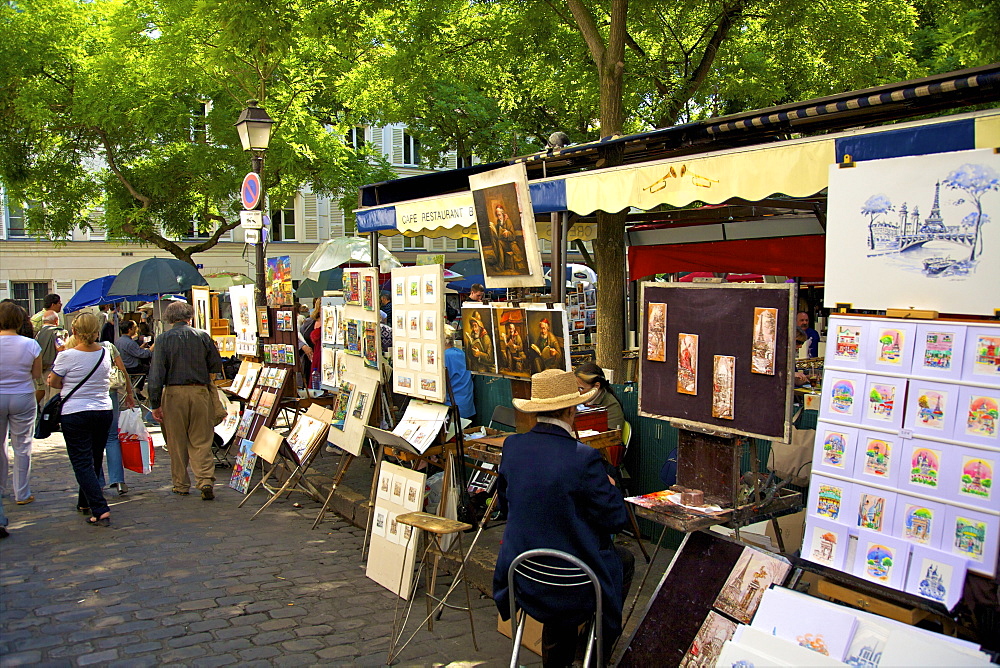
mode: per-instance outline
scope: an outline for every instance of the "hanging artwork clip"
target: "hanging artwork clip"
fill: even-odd
[[[855,167],[855,163],[852,158],[851,154],[844,154],[841,163],[838,164],[839,168],[851,168]]]

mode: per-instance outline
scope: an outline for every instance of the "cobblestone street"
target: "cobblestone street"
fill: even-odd
[[[242,508],[236,507],[242,496],[228,487],[229,470],[217,469],[216,500],[207,503],[194,491],[189,497],[170,494],[168,454],[158,446],[153,474],[144,476],[125,471],[130,493],[120,498],[111,490],[112,528],[90,527],[75,509],[76,487],[60,434],[34,444],[32,486],[35,502],[21,507],[5,499],[11,537],[0,542],[0,665],[110,665],[145,666],[175,664],[198,666],[350,664],[376,666],[386,662],[397,597],[365,576],[361,552],[364,532],[331,513],[316,531],[309,530],[317,508],[313,501],[296,510],[289,502],[276,504],[251,523],[249,519],[265,498],[260,492]],[[496,612],[492,600],[480,596],[473,601],[479,652],[474,650],[465,613],[447,609],[432,633],[423,628],[399,657],[400,665],[506,665],[510,655],[510,641],[496,631]],[[521,663],[540,664],[540,658],[524,649]],[[422,588],[413,613],[423,615]],[[154,442],[162,444],[158,429],[154,430]],[[411,616],[407,636],[417,621]]]

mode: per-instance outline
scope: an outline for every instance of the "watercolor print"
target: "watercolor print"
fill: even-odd
[[[986,522],[975,519],[964,517],[959,513],[954,519],[954,527],[953,550],[957,553],[977,561],[983,561],[984,547],[986,539],[987,526]]]
[[[773,584],[781,585],[790,569],[790,564],[748,547],[743,552],[731,572],[715,601],[712,607],[743,623],[749,623],[756,612],[764,592]]]
[[[383,538],[385,537],[386,526],[389,512],[386,508],[381,507],[377,507],[374,509],[371,533],[373,536],[377,536]]]
[[[418,303],[421,301],[420,288],[420,276],[407,276],[407,289],[408,301],[411,303]]]
[[[952,368],[952,362],[955,336],[953,332],[927,331],[923,343],[923,351],[922,366],[927,369],[948,370]]]
[[[845,170],[831,168],[829,184],[829,215],[826,289],[841,302],[851,303],[855,309],[877,308],[879,304],[892,303],[944,312],[991,316],[996,305],[981,297],[1000,282],[1000,264],[997,260],[999,230],[988,223],[1000,214],[1000,156],[987,149],[866,161],[863,169]],[[852,266],[849,277],[838,268]]]
[[[438,322],[441,317],[439,311],[423,311],[423,325],[422,338],[430,340],[436,340],[438,337]]]
[[[375,298],[374,297],[374,277],[367,275],[363,275],[360,283],[361,289],[361,304],[364,309],[368,311],[374,311]]]
[[[404,337],[406,336],[406,313],[401,311],[396,311],[393,315],[393,336]]]
[[[423,347],[423,358],[424,356],[423,370],[432,373],[436,373],[439,367],[438,348],[436,344],[425,344]]]
[[[426,274],[422,276],[422,283],[423,287],[422,292],[422,302],[432,304],[437,301],[438,290],[437,286],[438,278],[435,274]]]
[[[257,321],[258,336],[262,338],[269,338],[270,334],[269,315],[267,307],[256,307]]]
[[[939,482],[939,475],[941,464],[941,451],[926,447],[915,447],[912,452],[910,463],[909,483],[913,485],[922,486],[929,489],[937,489]]]
[[[929,544],[933,537],[936,524],[935,519],[936,512],[934,508],[921,504],[913,504],[907,503],[904,507],[904,511],[902,519],[902,538],[912,542],[922,544]]]
[[[715,665],[724,644],[731,639],[737,627],[736,623],[714,612],[710,611],[679,665],[679,668],[698,668]]]
[[[694,334],[679,333],[678,338],[678,361],[677,392],[692,395],[697,395],[698,336]]]
[[[406,301],[405,287],[406,279],[400,276],[395,276],[392,278],[393,292],[393,304],[405,303]]]
[[[996,430],[998,415],[998,403],[996,398],[990,396],[971,394],[969,400],[965,424],[965,435],[996,439],[997,434]]]
[[[409,336],[412,338],[419,338],[420,334],[420,311],[411,311],[407,313],[408,317]]]
[[[351,398],[355,388],[354,384],[348,381],[342,381],[334,408],[334,414],[332,419],[331,426],[341,431],[344,431],[348,410],[351,402]]]
[[[753,334],[751,368],[752,373],[768,375],[775,375],[775,356],[777,333],[777,317],[778,309],[755,307],[753,319]]]
[[[948,408],[948,392],[919,388],[919,385],[916,392],[917,398],[915,424],[924,428],[940,430],[944,429],[946,412]]]
[[[403,503],[404,507],[408,510],[415,511],[421,510],[423,499],[423,485],[417,480],[407,479],[405,487]]]
[[[975,456],[973,457],[963,456],[959,488],[959,495],[987,501],[991,498],[993,471],[995,467],[995,461],[984,457]]]
[[[835,520],[838,518],[841,509],[843,498],[843,488],[839,486],[821,483],[819,486],[816,513],[820,516]]]
[[[878,438],[867,437],[866,440],[864,460],[864,473],[875,477],[887,479],[890,474],[890,468],[892,459],[892,442]]]
[[[352,417],[360,420],[364,419],[364,411],[370,394],[364,392],[358,391],[357,396],[352,413]]]
[[[651,361],[666,362],[666,311],[667,305],[663,303],[651,303],[648,306],[647,349],[646,359]]]
[[[950,609],[952,608],[950,592],[955,583],[956,565],[945,558],[940,557],[935,554],[929,557],[923,554],[933,554],[926,551],[921,552],[915,549],[911,562],[910,569],[911,574],[908,578],[907,591],[944,604]],[[960,582],[964,584],[964,567],[962,570]]]
[[[348,278],[347,293],[345,297],[345,303],[351,305],[361,305],[360,298],[361,300],[361,278],[359,272],[349,272]]]
[[[335,385],[336,369],[336,352],[334,348],[322,348],[321,367],[321,372],[322,384],[326,386],[331,386]]]
[[[897,366],[902,365],[906,331],[892,328],[880,328],[878,331],[875,363]]]
[[[396,370],[395,375],[397,389],[402,392],[412,394],[413,390],[413,374],[408,374],[400,373]]]
[[[239,452],[234,466],[229,485],[231,488],[244,494],[248,492],[252,476],[256,463],[258,455],[252,451],[253,441],[241,438]]]
[[[361,321],[353,319],[347,320],[345,340],[345,348],[348,354],[357,355],[361,355],[360,344],[360,340],[361,332],[359,332],[359,325]]]
[[[395,356],[395,365],[406,365],[407,361],[407,348],[406,344],[402,343],[396,343],[395,346],[396,353]]]
[[[420,377],[420,389],[423,394],[432,395],[436,395],[438,391],[438,384],[437,379],[429,377]]]
[[[364,360],[364,366],[372,368],[378,368],[379,359],[381,358],[381,343],[377,324],[373,322],[365,322],[364,331],[364,348],[363,352]]]
[[[811,561],[824,565],[833,567],[839,560],[839,551],[846,549],[841,542],[846,540],[846,533],[839,533],[824,526],[809,527],[812,531],[808,551],[807,558]]]
[[[889,383],[880,383],[876,382],[871,384],[868,396],[868,410],[867,414],[870,419],[889,422],[893,421],[893,413],[895,402],[896,386]]]
[[[836,379],[832,385],[829,403],[829,409],[832,414],[838,415],[853,416],[854,410],[856,387],[854,381],[847,379]]]
[[[854,362],[858,360],[860,351],[861,341],[861,328],[853,325],[843,325],[837,324],[835,331],[835,345],[834,356],[837,360]]]
[[[889,581],[895,564],[896,549],[877,543],[868,542],[866,546],[865,563],[865,574],[868,579],[886,585]]]
[[[332,305],[324,305],[321,310],[323,322],[322,325],[321,342],[325,344],[336,344],[337,322],[337,316],[336,307]]]
[[[723,419],[734,419],[735,373],[736,358],[732,356],[722,356],[714,355],[713,376],[712,417]]]
[[[876,494],[866,493],[860,493],[857,522],[857,526],[877,532],[881,532],[882,530],[886,507],[886,498]]]
[[[494,339],[497,352],[497,366],[499,374],[519,377],[529,377],[530,371],[528,360],[528,343],[525,329],[526,317],[524,309],[497,309],[496,314],[496,335]]]
[[[422,365],[421,359],[422,357],[422,347],[420,343],[409,342],[408,345],[409,354],[408,367],[414,370],[422,370]]]
[[[974,337],[973,360],[973,375],[1000,376],[1000,334],[995,335],[978,335]]]
[[[827,431],[824,437],[823,446],[822,463],[827,466],[843,469],[845,464],[844,460],[846,451],[849,443],[849,437],[846,433],[837,431]]]

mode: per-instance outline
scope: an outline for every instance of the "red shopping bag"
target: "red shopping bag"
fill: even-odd
[[[151,473],[155,458],[152,439],[143,422],[141,410],[137,408],[122,411],[119,415],[118,435],[121,448],[123,464],[125,468],[138,473],[147,474]]]

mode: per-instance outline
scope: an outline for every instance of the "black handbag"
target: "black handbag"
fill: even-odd
[[[43,407],[35,428],[34,438],[41,439],[48,438],[53,433],[60,430],[61,408],[64,402],[69,400],[76,391],[85,384],[102,364],[106,349],[102,347],[102,353],[97,363],[84,379],[64,397],[60,394],[53,396]]]

